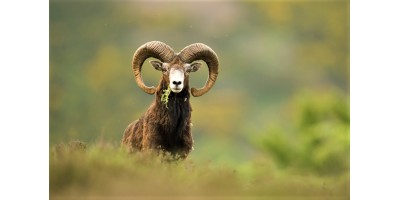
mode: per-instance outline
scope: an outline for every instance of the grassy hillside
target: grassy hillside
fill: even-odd
[[[87,144],[80,141],[75,141],[65,144],[59,144],[51,146],[50,159],[50,199],[192,199],[263,199],[267,197],[271,199],[349,199],[349,175],[345,173],[340,175],[330,176],[326,175],[322,176],[310,173],[299,173],[289,170],[282,170],[266,159],[260,159],[234,166],[225,166],[217,165],[211,162],[195,162],[189,157],[186,161],[174,162],[166,162],[154,155],[130,154],[119,148],[118,144],[112,144],[104,142],[97,142],[93,144]]]

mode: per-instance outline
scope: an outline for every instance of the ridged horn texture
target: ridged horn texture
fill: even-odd
[[[196,60],[202,60],[208,65],[209,73],[208,79],[203,87],[199,89],[193,88],[191,88],[191,92],[194,97],[198,97],[201,96],[209,91],[213,86],[214,85],[218,75],[219,63],[218,58],[216,54],[211,48],[204,44],[200,43],[196,43],[190,45],[186,47],[178,54],[183,62],[187,63],[191,63]]]
[[[158,59],[162,62],[168,62],[172,61],[172,60],[175,55],[173,49],[164,43],[159,41],[152,41],[144,44],[136,50],[136,51],[133,56],[132,65],[133,72],[135,79],[135,80],[140,88],[144,91],[149,94],[154,94],[155,92],[155,87],[153,86],[149,87],[145,85],[142,79],[141,70],[143,63],[147,58],[152,57]]]

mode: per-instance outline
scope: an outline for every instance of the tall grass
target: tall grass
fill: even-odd
[[[80,141],[65,143],[51,146],[50,159],[50,199],[266,199],[349,199],[349,174],[345,173],[337,176],[324,176],[312,174],[297,173],[293,171],[279,169],[269,159],[257,159],[251,162],[241,164],[235,167],[216,165],[210,162],[195,162],[189,158],[185,161],[167,162],[162,158],[151,154],[130,154],[121,149],[118,144],[103,142],[98,142],[91,144],[87,144]]]

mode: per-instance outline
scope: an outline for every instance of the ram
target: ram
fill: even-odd
[[[218,75],[219,67],[219,62],[216,54],[209,46],[199,43],[191,44],[178,53],[175,53],[173,49],[164,43],[157,41],[153,41],[144,44],[136,50],[133,56],[132,65],[134,77],[139,87],[145,92],[149,94],[155,94],[155,98],[145,113],[137,120],[129,124],[124,133],[122,140],[122,145],[128,147],[129,151],[153,151],[171,154],[175,159],[185,159],[193,148],[193,140],[191,132],[191,116],[192,108],[190,102],[190,93],[195,97],[201,96],[209,91],[215,83]],[[161,71],[162,75],[161,79],[156,87],[149,87],[144,84],[141,73],[142,66],[145,60],[151,57],[158,59],[149,62],[155,69]],[[201,64],[199,60],[204,61],[208,67],[208,78],[204,86],[200,89],[192,88],[189,91],[189,73],[195,72],[200,68]]]

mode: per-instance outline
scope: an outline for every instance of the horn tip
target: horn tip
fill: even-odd
[[[192,96],[197,97],[204,95],[200,93],[199,94],[199,90],[195,88],[191,88],[191,92]]]
[[[143,90],[146,92],[146,93],[151,95],[155,93],[155,87],[153,86],[149,87],[148,87]]]

